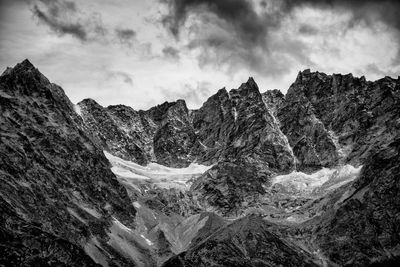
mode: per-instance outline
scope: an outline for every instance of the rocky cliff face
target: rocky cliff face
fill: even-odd
[[[268,224],[258,216],[250,216],[238,220],[231,224],[218,230],[208,238],[185,252],[168,260],[163,266],[167,267],[170,266],[271,266],[318,266],[312,259],[308,253],[283,240],[268,230]]]
[[[247,82],[243,84],[237,89],[232,89],[229,93],[223,89],[209,99],[194,115],[193,124],[198,136],[199,142],[204,146],[204,153],[203,160],[207,161],[216,162],[225,160],[230,161],[241,159],[251,160],[272,170],[279,171],[287,171],[292,169],[294,165],[294,159],[285,137],[280,130],[274,118],[265,105],[263,101],[257,85],[251,77]]]
[[[282,133],[274,116],[265,104],[256,83],[251,78],[238,88],[228,92],[223,88],[207,100],[201,108],[190,113],[182,99],[175,102],[162,104],[145,111],[138,112],[123,106],[103,108],[91,100],[85,100],[79,103],[83,118],[93,133],[99,133],[104,148],[118,156],[144,165],[149,159],[166,166],[177,167],[186,167],[193,161],[205,164],[216,164],[212,171],[204,175],[192,188],[198,199],[203,205],[223,213],[238,212],[244,203],[255,202],[264,191],[261,184],[268,181],[268,177],[274,173],[291,171],[295,164],[295,159],[286,137]],[[243,190],[237,186],[249,185]],[[246,174],[243,178],[237,173]]]
[[[274,117],[277,118],[278,111],[280,110],[285,102],[285,96],[280,90],[276,89],[272,90],[269,90],[263,93],[262,94],[262,98],[267,108]]]
[[[98,136],[105,149],[125,159],[131,160],[143,165],[150,161],[173,167],[185,167],[194,161],[201,163],[212,164],[223,160],[231,161],[239,159],[251,159],[258,164],[275,171],[288,171],[293,169],[294,163],[293,155],[286,138],[282,133],[275,119],[264,103],[257,85],[252,78],[246,83],[242,84],[238,89],[233,89],[229,93],[224,89],[219,90],[218,93],[208,99],[201,108],[190,113],[183,100],[162,104],[145,111],[137,111],[125,106],[111,106],[104,109],[93,100],[87,99],[78,104],[84,121],[94,134]]]
[[[147,155],[145,150],[136,143],[142,143],[146,142],[146,138],[133,138],[140,133],[136,132],[132,129],[125,127],[127,122],[121,123],[122,118],[127,114],[122,112],[130,112],[129,120],[137,120],[139,116],[131,109],[126,106],[124,111],[121,111],[121,108],[111,108],[109,109],[115,112],[110,112],[91,99],[86,99],[77,104],[78,109],[86,125],[90,130],[90,132],[100,140],[100,143],[103,148],[123,158],[137,162],[140,164],[145,164],[149,162],[148,159],[149,155]],[[141,128],[142,132],[147,132],[142,128]]]
[[[179,100],[172,103],[164,103],[163,105],[150,109],[148,112],[153,119],[158,123],[158,128],[153,139],[155,155],[158,163],[168,166],[177,167],[186,167],[194,160],[194,156],[192,152],[193,148],[196,143],[196,136],[190,120],[189,111],[184,100]]]
[[[350,74],[346,75],[335,74],[331,75],[307,70],[300,72],[295,82],[288,90],[284,103],[278,111],[278,118],[281,123],[281,128],[287,137],[299,162],[301,168],[309,168],[334,165],[339,162],[349,162],[356,165],[361,165],[375,148],[382,147],[393,139],[399,128],[399,81],[388,77],[372,82],[366,81],[364,77],[356,78]]]
[[[152,161],[168,166],[175,167],[184,167],[189,165],[193,161],[192,150],[196,141],[196,136],[190,121],[189,114],[185,101],[181,100],[172,103],[166,102],[162,104],[145,111],[136,111],[129,107],[121,105],[104,108],[91,99],[86,99],[79,103],[80,110],[85,123],[94,134],[98,136],[101,141],[103,148],[117,156],[144,165]]]
[[[262,184],[268,182],[268,178],[275,172],[287,172],[293,169],[295,164],[295,159],[286,138],[280,130],[277,122],[264,103],[258,87],[251,77],[247,83],[242,84],[238,89],[233,89],[229,93],[223,89],[209,99],[194,115],[193,124],[198,136],[198,141],[204,147],[201,156],[204,161],[217,162],[215,166],[198,179],[191,187],[202,204],[209,209],[219,212],[224,215],[241,213],[242,208],[258,201],[260,196],[265,193]]]
[[[330,260],[340,265],[365,266],[372,264],[386,266],[393,266],[400,258],[399,248],[400,244],[400,209],[398,204],[400,199],[399,189],[400,165],[400,140],[398,136],[395,140],[377,152],[370,155],[360,176],[353,185],[342,197],[342,201],[334,210],[334,214],[325,218],[325,225],[316,230],[316,239],[319,246]]]
[[[123,264],[134,264],[132,260],[126,258],[118,253],[118,249],[109,243],[109,229],[113,219],[120,221],[129,226],[133,226],[136,212],[123,186],[119,184],[111,170],[108,162],[101,150],[93,141],[91,136],[85,133],[83,121],[75,112],[73,106],[60,87],[50,82],[27,60],[4,72],[0,79],[0,107],[1,111],[0,124],[1,133],[0,152],[0,175],[1,185],[0,196],[2,213],[1,228],[2,244],[1,262],[12,260],[13,265],[59,265],[94,266],[96,262]],[[91,245],[94,239],[97,246]]]
[[[27,60],[12,68],[8,69],[0,76],[0,180],[1,240],[0,265],[129,266],[180,266],[315,266],[343,266],[394,265],[399,259],[399,184],[400,80],[386,77],[373,83],[350,75],[328,75],[307,70],[300,73],[286,95],[275,89],[261,94],[252,77],[237,89],[222,89],[212,96],[197,110],[189,110],[183,100],[167,102],[144,111],[121,105],[103,107],[89,98],[73,106],[60,87],[51,83]]]

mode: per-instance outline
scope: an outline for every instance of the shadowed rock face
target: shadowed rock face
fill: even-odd
[[[285,102],[285,97],[283,93],[279,90],[277,89],[273,89],[275,90],[269,90],[263,93],[262,94],[262,98],[267,108],[273,116],[277,117],[277,114],[279,110],[283,105]]]
[[[373,149],[389,143],[399,130],[400,81],[388,77],[372,82],[366,81],[364,77],[356,78],[350,74],[346,75],[335,74],[331,75],[307,70],[300,72],[295,82],[289,89],[285,98],[285,102],[278,111],[278,118],[281,123],[282,132],[287,136],[296,156],[300,163],[300,168],[309,168],[334,165],[339,162],[349,162],[356,165],[362,164],[369,155]]]
[[[109,112],[92,99],[85,99],[78,104],[81,113],[85,123],[90,130],[92,134],[98,138],[102,147],[120,157],[137,162],[140,164],[145,164],[149,161],[144,150],[136,144],[142,138],[133,138],[134,134],[132,131],[129,135],[128,129],[115,118],[119,118],[126,114],[117,111],[113,112]],[[130,116],[130,120],[135,120],[139,116],[132,109]]]
[[[258,87],[251,77],[247,83],[242,84],[238,89],[233,89],[228,93],[223,89],[209,99],[194,115],[193,124],[197,134],[199,143],[203,145],[204,149],[201,153],[201,157],[206,161],[217,162],[215,166],[194,182],[191,189],[197,194],[200,201],[204,206],[225,215],[240,214],[242,209],[248,205],[256,203],[261,195],[265,194],[262,184],[268,182],[268,178],[275,172],[286,172],[293,169],[295,161],[291,150],[285,137],[280,130],[277,122],[264,103]]]
[[[268,168],[278,171],[287,171],[293,168],[294,160],[287,142],[279,127],[262,100],[258,87],[252,78],[246,83],[242,84],[239,89],[233,89],[229,93],[224,89],[219,90],[218,93],[208,99],[201,108],[190,113],[184,101],[180,100],[171,103],[167,102],[145,111],[137,112],[128,107],[122,106],[111,106],[105,109],[92,100],[88,99],[79,103],[85,123],[92,131],[99,136],[105,149],[126,159],[134,161],[140,164],[145,164],[149,161],[155,161],[166,166],[177,167],[185,167],[194,161],[211,164],[223,160],[231,160],[239,158],[249,158]]]
[[[229,91],[222,89],[212,96],[197,110],[188,110],[184,101],[166,102],[143,112],[121,105],[103,107],[89,98],[74,106],[57,85],[52,84],[27,60],[0,75],[0,183],[0,234],[1,240],[0,265],[23,266],[97,266],[159,266],[170,257],[164,266],[310,266],[327,264],[343,266],[394,265],[399,259],[399,219],[400,105],[400,81],[386,77],[373,83],[348,75],[329,75],[307,71],[301,72],[285,97],[277,89],[260,94],[258,87],[252,78],[238,88]],[[152,162],[172,167],[186,167],[194,162],[213,166],[190,165],[188,169],[202,167],[193,174],[155,164],[142,167]],[[104,156],[102,150],[110,152],[110,163]],[[254,212],[266,216],[245,215]],[[308,174],[293,170],[313,172]],[[111,171],[118,174],[118,181]]]
[[[250,216],[238,220],[229,225],[222,228],[206,239],[182,254],[171,258],[163,265],[164,267],[175,266],[177,267],[182,266],[319,266],[312,261],[312,257],[307,253],[291,244],[282,240],[276,235],[271,233],[268,229],[267,223],[258,216]]]
[[[121,105],[104,108],[91,99],[87,99],[82,101],[78,104],[81,110],[82,116],[88,128],[99,138],[104,149],[124,159],[133,161],[139,164],[144,165],[152,161],[168,166],[175,167],[187,167],[193,160],[192,149],[197,139],[189,118],[189,110],[187,109],[185,101],[181,100],[174,102],[166,102],[147,111],[136,111],[129,107]]]
[[[168,108],[161,116],[151,109],[148,113],[150,113],[153,119],[157,122],[159,126],[154,136],[153,142],[154,144],[154,151],[158,163],[168,166],[175,167],[187,167],[193,160],[192,150],[196,140],[196,136],[189,117],[189,110],[187,109],[185,101],[179,100],[173,103],[168,103]]]
[[[92,266],[102,266],[97,264],[86,254],[82,248],[66,240],[47,232],[43,231],[40,224],[36,223],[28,222],[15,212],[14,208],[12,207],[2,199],[0,199],[0,219],[1,252],[0,263],[3,266]]]
[[[267,170],[263,169],[244,161],[237,161],[233,162],[223,162],[219,163],[206,172],[192,184],[191,189],[204,208],[226,216],[239,216],[245,208],[258,202],[260,197],[266,193],[263,187],[263,183],[267,183],[272,173]]]
[[[398,204],[400,200],[400,137],[379,151],[372,154],[367,160],[361,175],[347,194],[345,199],[332,216],[328,217],[326,224],[316,231],[316,238],[319,246],[326,254],[330,260],[341,265],[366,266],[373,263],[389,266],[399,260],[400,232],[400,208]]]
[[[251,77],[247,83],[242,84],[238,89],[234,89],[227,93],[225,89],[220,90],[217,94],[209,98],[205,104],[195,113],[193,121],[194,127],[198,135],[199,142],[204,145],[204,160],[209,160],[213,162],[220,160],[232,161],[245,158],[272,170],[279,171],[287,171],[292,169],[294,165],[294,160],[285,138],[274,119],[266,107],[263,101],[257,85]]]
[[[107,160],[100,149],[85,132],[83,122],[75,112],[73,106],[60,87],[51,83],[26,60],[5,72],[0,78],[0,107],[2,116],[0,118],[0,180],[1,184],[0,195],[2,213],[1,228],[2,241],[10,246],[5,253],[1,253],[1,262],[7,262],[10,256],[15,265],[45,264],[49,260],[48,265],[78,265],[78,260],[82,260],[82,265],[93,266],[94,262],[84,255],[82,248],[91,237],[95,237],[101,242],[107,243],[107,232],[112,216],[131,226],[135,216],[135,211],[124,187],[120,185],[111,171]],[[111,261],[110,255],[116,254],[112,248],[105,248],[110,252],[102,254],[106,261]],[[122,258],[119,262],[127,264],[131,261]],[[23,253],[23,257],[17,257],[18,250]],[[16,252],[11,248],[16,247]]]
[[[262,188],[262,183],[267,182],[269,176],[275,172],[285,172],[293,170],[295,161],[293,154],[286,138],[281,131],[276,120],[263,101],[257,85],[252,78],[237,89],[232,89],[229,93],[224,89],[219,90],[216,94],[210,97],[199,110],[195,110],[190,114],[183,99],[171,103],[167,102],[145,111],[136,112],[127,107],[119,106],[113,106],[103,109],[97,105],[87,105],[94,100],[84,100],[80,104],[84,120],[93,133],[99,133],[100,139],[104,140],[104,148],[119,156],[133,160],[143,165],[146,160],[138,160],[142,150],[147,155],[145,159],[155,161],[163,165],[175,167],[185,167],[194,161],[206,164],[217,164],[210,175],[206,174],[196,182],[196,186],[192,187],[204,205],[220,211],[224,214],[229,212],[238,212],[241,204],[250,201],[254,203],[260,194],[265,193]],[[224,202],[229,203],[230,207],[220,207]],[[248,188],[243,190],[236,187],[245,185]],[[138,148],[128,150],[128,146]],[[242,178],[238,173],[246,174]],[[134,153],[128,151],[139,151]]]

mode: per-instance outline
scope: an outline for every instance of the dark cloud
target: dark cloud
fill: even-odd
[[[244,0],[221,0],[217,1],[209,0],[161,0],[168,5],[169,13],[163,18],[163,23],[174,36],[179,40],[181,32],[189,16],[194,14],[198,16],[203,24],[197,24],[189,25],[190,38],[186,48],[193,49],[199,49],[199,63],[203,66],[211,64],[221,69],[225,65],[232,69],[240,65],[244,65],[255,71],[260,70],[269,70],[272,74],[283,71],[279,66],[274,67],[266,64],[265,56],[268,49],[268,36],[271,28],[276,28],[280,25],[279,12],[267,15],[261,15],[255,11],[255,7],[252,2]]]
[[[338,11],[350,11],[353,19],[345,26],[350,28],[362,22],[369,26],[375,26],[377,22],[383,22],[397,32],[400,27],[400,1],[388,0],[355,0],[351,1],[343,0],[267,0],[259,1],[243,0],[159,0],[167,5],[168,12],[162,20],[163,24],[175,38],[180,39],[183,31],[189,31],[188,49],[200,49],[199,62],[203,65],[211,64],[219,66],[225,63],[235,67],[243,64],[250,69],[259,73],[282,74],[286,70],[282,66],[290,64],[291,59],[304,64],[312,65],[311,61],[307,56],[310,47],[303,43],[295,36],[289,36],[287,40],[281,40],[280,45],[274,38],[274,32],[278,31],[286,20],[290,19],[295,9],[308,6],[320,9],[328,9]],[[316,34],[318,29],[310,25],[301,25],[298,31],[304,35]],[[194,15],[197,19],[188,19]]]
[[[170,46],[167,46],[162,49],[162,51],[163,55],[167,58],[175,60],[179,60],[180,56],[179,54],[179,50],[175,48]]]
[[[134,30],[125,28],[116,28],[115,31],[115,33],[121,44],[125,45],[132,46],[134,42],[136,37],[136,33]]]
[[[302,24],[300,25],[298,30],[300,34],[309,35],[313,35],[318,34],[319,30],[315,27],[311,25],[307,24]]]
[[[32,10],[34,16],[38,18],[40,22],[46,24],[52,31],[61,36],[66,35],[70,35],[82,41],[92,40],[105,35],[106,30],[103,25],[99,14],[91,14],[86,17],[82,17],[79,12],[75,3],[75,2],[64,0],[38,0],[40,1],[35,1]]]
[[[166,3],[167,3],[170,9],[170,14],[164,17],[163,23],[167,26],[173,35],[178,36],[181,27],[191,13],[200,13],[205,10],[208,12],[214,13],[217,17],[227,22],[243,40],[246,40],[250,43],[256,43],[263,42],[264,36],[268,28],[278,22],[277,18],[267,17],[261,17],[255,12],[253,4],[249,1],[243,0],[221,0],[217,1],[211,0],[161,0]]]

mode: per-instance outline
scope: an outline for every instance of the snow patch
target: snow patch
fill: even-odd
[[[151,178],[141,175],[139,175],[133,172],[128,170],[129,169],[124,169],[124,168],[119,166],[115,166],[111,168],[111,171],[115,174],[122,177],[127,178],[136,179],[140,179],[147,180]]]
[[[140,236],[144,239],[149,246],[152,246],[153,244],[153,242],[152,242],[148,239],[142,234]]]
[[[82,117],[82,111],[80,106],[78,105],[74,105],[73,108],[74,106],[74,111],[80,116]]]
[[[151,163],[146,166],[142,166],[133,162],[124,160],[105,151],[103,152],[112,166],[111,170],[120,180],[123,184],[142,183],[144,182],[151,183],[163,188],[170,188],[187,189],[190,184],[190,180],[199,176],[212,167],[213,166],[207,166],[194,163],[185,168],[174,168],[168,167],[155,163]]]
[[[316,172],[311,174],[307,174],[302,172],[292,171],[294,172],[285,175],[281,175],[277,176],[272,179],[272,185],[281,185],[284,191],[290,192],[296,194],[304,194],[308,195],[312,193],[317,194],[323,193],[337,188],[347,183],[352,181],[357,178],[361,170],[362,166],[356,167],[349,165],[345,165],[334,168],[324,168]]]
[[[235,107],[233,107],[234,116],[234,120],[237,121],[238,113]]]

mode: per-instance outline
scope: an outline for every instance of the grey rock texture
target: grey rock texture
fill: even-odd
[[[127,107],[122,112],[122,109],[117,107],[110,107],[111,112],[99,105],[98,103],[91,99],[86,99],[77,104],[78,105],[86,126],[89,128],[91,133],[99,140],[102,147],[106,150],[122,158],[136,162],[140,164],[144,164],[148,163],[148,155],[146,155],[145,150],[140,147],[135,143],[146,143],[145,135],[143,138],[134,138],[137,133],[131,128],[127,128],[124,124],[128,123],[132,120],[133,121],[137,120],[139,116],[132,109]],[[128,122],[124,121],[128,112],[130,112]]]
[[[194,157],[192,153],[193,148],[196,143],[196,135],[190,121],[189,111],[184,100],[180,100],[170,103],[167,102],[160,106],[150,109],[148,112],[153,120],[159,125],[153,139],[154,149],[154,154],[155,152],[157,162],[164,165],[174,167],[186,167],[193,161]]]
[[[288,171],[294,168],[294,159],[292,154],[284,136],[280,130],[278,125],[266,107],[263,101],[257,85],[251,77],[247,82],[242,84],[238,89],[232,89],[229,93],[224,89],[219,90],[217,94],[209,98],[206,102],[194,115],[193,124],[198,136],[199,142],[204,146],[203,161],[207,161],[216,162],[225,160],[232,161],[239,159],[244,159],[253,161],[275,171]]]
[[[252,77],[237,89],[222,89],[212,96],[197,110],[189,110],[184,100],[164,103],[144,111],[121,105],[105,107],[87,98],[74,107],[59,86],[51,83],[27,60],[12,68],[7,69],[0,77],[0,212],[0,265],[25,266],[129,266],[189,266],[395,266],[400,256],[399,202],[400,152],[400,80],[387,77],[373,82],[347,75],[328,75],[307,70],[300,73],[285,96],[277,89],[261,94]],[[153,162],[179,168],[198,163],[212,166],[204,174],[197,173],[178,187],[172,187],[173,176],[157,172],[151,174],[160,178],[161,188],[143,175],[149,170],[142,166]],[[307,195],[302,195],[302,189],[322,178],[292,171],[312,172],[330,166],[330,177],[337,179],[323,183]],[[102,150],[129,161],[116,160],[113,164],[125,166],[116,178]],[[360,169],[344,165],[363,166],[359,176]],[[279,174],[281,183],[273,183]],[[131,168],[132,172],[127,174],[122,171]],[[297,179],[294,183],[283,179]]]
[[[196,141],[196,136],[190,121],[189,114],[185,101],[181,100],[174,102],[166,102],[162,104],[145,111],[136,111],[129,107],[121,105],[104,108],[91,99],[86,99],[78,103],[81,110],[84,121],[87,126],[101,141],[102,147],[111,153],[124,159],[133,161],[145,166],[148,162],[157,162],[164,165],[174,167],[184,167],[189,165],[193,161],[192,150]]]
[[[0,76],[0,107],[1,111],[0,124],[1,133],[0,152],[0,197],[2,212],[1,229],[2,241],[11,246],[2,246],[1,262],[12,260],[14,266],[36,264],[43,265],[79,265],[77,261],[82,260],[81,265],[91,266],[95,265],[94,261],[84,255],[83,249],[90,238],[96,238],[104,245],[103,260],[123,264],[133,264],[126,258],[114,259],[118,254],[112,247],[106,246],[108,238],[107,233],[113,217],[128,225],[133,225],[136,211],[133,207],[124,187],[120,185],[109,167],[109,163],[100,149],[85,132],[82,119],[75,113],[73,106],[60,87],[49,82],[29,61],[25,60]],[[19,247],[15,252],[11,247]],[[18,257],[19,250],[23,255]]]
[[[226,215],[240,213],[241,208],[257,201],[260,195],[265,193],[262,184],[268,182],[268,178],[275,172],[289,172],[295,167],[295,160],[286,138],[279,129],[279,125],[264,103],[256,82],[251,78],[237,89],[233,89],[229,93],[223,89],[219,90],[217,94],[209,98],[206,102],[194,115],[193,124],[197,134],[199,143],[204,147],[200,157],[205,161],[217,162],[215,166],[196,181],[192,186],[192,190],[197,194],[200,201],[205,206]]]
[[[262,93],[262,98],[267,108],[274,117],[277,117],[277,114],[279,110],[283,105],[285,102],[285,96],[280,90],[276,89],[272,90],[267,90],[266,92]]]
[[[268,178],[271,176],[271,172],[248,163],[244,161],[237,161],[233,162],[221,162],[216,165],[206,172],[191,185],[191,190],[204,209],[212,211],[225,216],[239,216],[247,206],[257,203],[262,195],[266,193],[262,185],[268,182]]]
[[[288,138],[295,155],[300,163],[300,168],[306,169],[315,167],[335,165],[339,162],[349,162],[356,165],[362,165],[373,149],[389,143],[399,130],[399,80],[388,77],[372,82],[366,81],[364,77],[358,78],[354,77],[350,74],[346,75],[337,74],[329,75],[323,73],[306,71],[300,72],[296,80],[289,89],[285,97],[285,102],[278,112],[278,119],[281,123],[281,129]]]
[[[257,85],[252,78],[246,83],[242,84],[239,89],[233,89],[229,93],[224,89],[219,90],[217,94],[209,98],[200,109],[190,112],[183,100],[163,103],[146,111],[137,111],[125,106],[111,106],[107,108],[103,108],[90,98],[79,103],[85,123],[101,139],[105,149],[122,157],[144,165],[149,161],[154,161],[167,166],[176,167],[184,167],[195,161],[202,163],[211,164],[220,161],[241,158],[249,158],[271,169],[278,171],[287,171],[293,168],[294,160],[285,137],[280,130],[273,116],[266,107],[263,101]]]
[[[391,266],[400,260],[400,253],[399,249],[400,243],[400,208],[398,204],[400,200],[400,139],[398,136],[393,142],[378,151],[372,153],[367,160],[361,175],[343,196],[343,200],[334,211],[331,216],[326,215],[325,224],[316,229],[316,243],[331,261],[342,266],[367,266],[371,264],[386,266]]]
[[[267,223],[258,216],[249,216],[238,220],[218,230],[212,235],[187,251],[177,256],[173,257],[163,264],[164,267],[174,266],[178,267],[183,266],[318,266],[313,260],[310,254],[283,240],[268,230]]]

